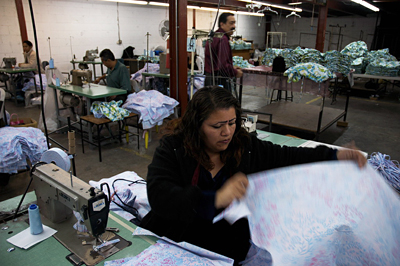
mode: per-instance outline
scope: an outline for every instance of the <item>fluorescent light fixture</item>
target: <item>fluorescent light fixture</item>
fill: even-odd
[[[298,12],[302,12],[302,9],[298,8],[291,8],[293,7],[279,5],[267,3],[266,2],[262,2],[247,0],[238,0],[240,1],[249,3],[260,4],[264,6],[268,6],[280,9],[290,10],[291,11]]]
[[[198,6],[192,6],[188,5],[187,8],[190,9],[200,9],[200,7]]]
[[[291,2],[293,3],[288,3],[288,5],[298,5],[303,3],[301,2]]]
[[[380,9],[369,3],[365,1],[361,0],[350,0],[352,1],[361,5],[362,5],[367,8],[375,12],[378,12]]]
[[[261,17],[265,15],[262,13],[255,13],[251,12],[239,11],[229,10],[219,9],[220,14],[221,13],[227,12],[240,15],[244,15],[257,16]],[[217,8],[201,7],[200,6],[199,10],[215,12],[217,12],[218,10]]]
[[[127,0],[103,0],[101,1],[116,2],[123,3],[134,4],[143,5],[147,5],[148,3],[147,1],[143,1]]]
[[[168,7],[170,5],[168,3],[156,2],[151,2],[149,1],[148,3],[149,5],[160,6]]]

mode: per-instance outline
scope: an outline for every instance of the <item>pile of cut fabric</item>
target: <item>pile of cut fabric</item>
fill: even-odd
[[[304,77],[312,80],[316,82],[320,83],[329,79],[334,78],[337,76],[330,71],[330,70],[323,66],[319,64],[313,63],[300,63],[302,64],[298,64],[295,66],[290,68],[284,72],[284,76],[288,76],[288,83],[300,81],[302,77]]]
[[[153,127],[156,125],[162,125],[163,119],[169,116],[174,113],[174,109],[179,103],[174,99],[164,95],[158,91],[152,90],[149,91],[143,90],[141,92],[129,94],[125,103],[122,107],[127,110],[141,116],[139,122],[141,122],[143,126],[143,129],[148,129]]]
[[[91,111],[94,115],[95,118],[103,118],[105,117],[109,119],[114,122],[117,121],[123,120],[125,117],[129,116],[129,111],[119,106],[123,103],[121,99],[117,102],[113,101],[109,102],[103,102],[97,101],[93,102],[91,107]]]
[[[242,58],[244,57],[239,56],[233,56],[233,65],[241,68],[250,68],[255,66],[251,64],[246,60]]]
[[[4,127],[0,129],[0,173],[16,173],[20,170],[26,169],[27,165],[26,159],[29,159],[32,164],[39,161],[43,153],[48,149],[45,135],[41,130],[31,127]]]

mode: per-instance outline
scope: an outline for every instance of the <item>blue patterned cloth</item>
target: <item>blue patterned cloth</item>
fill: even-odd
[[[122,103],[122,99],[117,102],[113,101],[109,102],[103,102],[97,101],[93,102],[91,107],[91,111],[94,115],[95,118],[103,118],[105,117],[109,119],[114,122],[117,121],[123,120],[125,117],[129,116],[129,111],[123,108],[119,107]]]
[[[336,77],[336,75],[334,74],[325,67],[319,64],[313,63],[300,63],[302,64],[298,64],[295,66],[290,68],[284,72],[284,76],[288,76],[288,83],[294,82],[298,82],[303,77],[305,77],[314,81],[320,83],[328,79],[330,79]]]
[[[338,51],[334,50],[330,51],[327,51],[324,55],[324,61],[323,65],[331,71],[331,72],[336,73],[341,73],[346,76],[350,71],[351,69],[351,64],[352,60],[351,57],[346,54],[339,53]]]
[[[26,159],[29,159],[32,164],[38,162],[44,152],[48,149],[47,146],[46,138],[42,131],[36,128],[30,127],[4,127],[0,129],[0,173],[16,173],[20,170],[23,170],[27,168],[27,164]]]
[[[372,75],[383,76],[397,76],[399,75],[400,67],[400,62],[398,61],[387,61],[383,58],[380,58],[368,64],[366,68],[366,74]]]
[[[251,68],[255,66],[251,64],[246,60],[242,58],[244,57],[239,56],[233,56],[233,65],[241,68]]]

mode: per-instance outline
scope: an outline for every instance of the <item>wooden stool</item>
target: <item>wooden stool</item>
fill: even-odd
[[[129,116],[125,117],[122,121],[122,125],[120,129],[120,133],[123,134],[125,134],[125,137],[128,144],[129,142],[129,136],[137,136],[138,148],[139,151],[139,142],[140,136],[139,129],[140,131],[139,122],[139,115],[138,115],[134,113],[130,113]],[[127,119],[132,118],[132,117],[136,117],[136,125],[127,123]],[[129,126],[135,127],[138,130],[136,131],[138,132],[134,133],[129,132]]]
[[[95,118],[94,115],[89,115],[85,116],[81,116],[80,119],[81,138],[82,142],[82,150],[84,154],[84,142],[87,142],[93,145],[98,147],[99,153],[99,161],[102,162],[101,149],[101,141],[103,141],[107,139],[113,138],[113,136],[108,137],[104,137],[102,138],[100,134],[100,126],[105,125],[106,125],[112,122],[110,119],[106,118]],[[97,129],[97,144],[87,139],[85,139],[83,135],[82,120],[83,120],[93,125],[96,125]],[[122,141],[121,138],[121,134],[119,134],[120,142]],[[117,122],[120,124],[120,121]]]

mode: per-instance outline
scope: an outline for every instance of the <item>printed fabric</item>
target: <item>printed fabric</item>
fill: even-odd
[[[122,99],[117,102],[113,101],[109,102],[103,102],[97,101],[93,102],[91,107],[91,111],[94,115],[95,118],[103,118],[105,117],[109,119],[114,122],[117,121],[123,120],[125,117],[129,116],[129,111],[123,108],[119,107],[122,103]]]
[[[147,91],[143,89],[141,92],[135,93],[130,94],[122,107],[132,112],[140,115],[139,123],[140,121],[144,129],[148,129],[153,127],[156,125],[162,125],[163,119],[174,113],[174,109],[179,103],[174,99],[164,95],[158,91],[152,90]]]
[[[236,219],[248,215],[252,241],[259,247],[270,252],[275,265],[400,265],[400,200],[399,196],[381,175],[368,164],[361,170],[355,162],[332,161],[281,168],[249,175],[249,185],[245,197],[227,208],[216,220],[222,217],[231,223]]]
[[[354,60],[357,58],[365,56],[368,51],[368,49],[367,44],[363,41],[356,41],[347,45],[341,52],[343,54],[349,55],[351,59]]]
[[[28,166],[26,160],[29,159],[32,164],[33,164],[39,161],[43,153],[48,149],[45,135],[41,130],[31,127],[4,127],[0,129],[0,173],[16,173],[20,170],[27,169]]]
[[[303,77],[310,79],[316,82],[320,83],[326,80],[336,77],[337,76],[330,71],[330,70],[323,66],[319,64],[313,63],[300,63],[302,64],[298,64],[295,66],[290,68],[284,72],[284,76],[288,76],[288,83],[294,82],[298,82]]]

